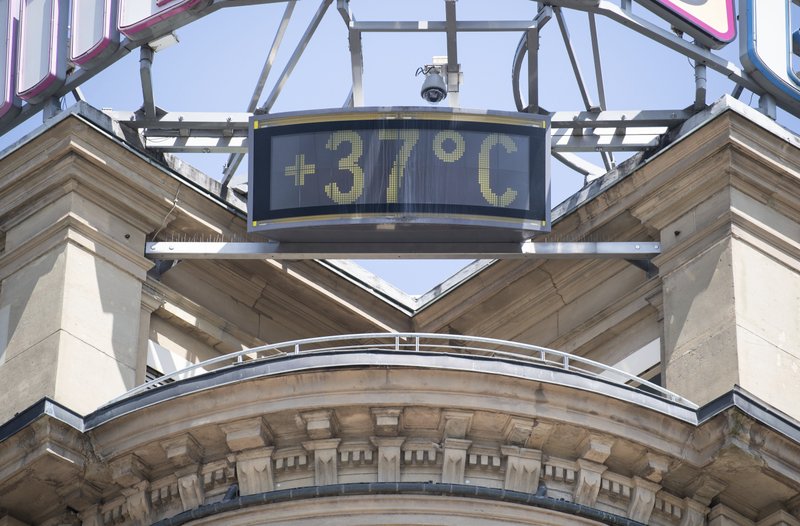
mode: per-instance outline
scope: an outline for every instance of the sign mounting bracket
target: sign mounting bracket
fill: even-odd
[[[368,259],[590,259],[624,259],[649,272],[654,268],[650,260],[661,253],[661,243],[651,241],[635,242],[536,242],[532,241],[492,243],[307,243],[269,241],[263,242],[190,242],[150,241],[145,244],[145,256],[157,260],[207,259],[230,260],[249,260]]]

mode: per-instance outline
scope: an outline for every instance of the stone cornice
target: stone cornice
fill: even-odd
[[[490,381],[494,396],[483,393],[490,384],[466,376],[432,371],[439,390],[414,391],[434,379],[423,370],[393,371],[388,392],[384,371],[368,370],[294,376],[303,386],[319,386],[290,398],[295,382],[278,375],[270,383],[248,382],[220,386],[202,396],[180,396],[102,424],[85,434],[45,415],[0,443],[0,465],[16,467],[18,474],[0,472],[0,491],[29,469],[43,469],[56,479],[92,473],[93,498],[87,492],[78,510],[85,516],[96,514],[103,520],[133,525],[140,514],[152,522],[218,499],[237,480],[250,494],[312,484],[336,484],[345,481],[379,481],[379,473],[388,478],[414,477],[485,486],[488,481],[510,490],[535,492],[541,480],[549,497],[578,501],[658,526],[669,526],[682,516],[703,517],[708,496],[721,491],[721,501],[731,500],[725,490],[747,468],[749,483],[775,488],[775,497],[800,490],[800,446],[771,427],[767,417],[762,423],[739,408],[735,398],[699,412],[715,414],[699,423],[665,416],[636,403],[615,401],[553,385],[540,384],[529,401],[519,380]],[[520,412],[535,416],[535,427],[554,426],[538,450],[512,444],[508,429],[512,420],[521,426]],[[384,427],[372,415],[401,419],[406,411],[414,412],[414,427],[403,426],[398,437],[375,437]],[[700,473],[714,473],[715,479],[690,486],[683,483],[684,477]],[[739,503],[726,503],[748,516],[755,516],[762,505]],[[361,404],[351,401],[348,386],[355,383],[362,389]],[[733,453],[741,460],[731,472],[726,466]],[[67,458],[72,471],[64,472],[54,469]],[[70,506],[76,507],[75,496],[64,496]],[[298,421],[309,429],[297,436]],[[744,399],[742,407],[761,411]],[[264,393],[269,393],[270,405],[263,404]],[[471,393],[482,393],[478,405]],[[506,412],[513,398],[514,414]],[[379,381],[370,389],[370,377]],[[445,410],[419,409],[439,406]],[[48,510],[58,509],[55,501]]]
[[[72,213],[68,213],[24,242],[21,246],[3,253],[0,259],[0,279],[4,279],[47,252],[65,242],[96,254],[101,258],[127,272],[138,279],[144,279],[147,271],[152,267],[153,263],[129,247],[109,237],[87,223],[81,218]]]

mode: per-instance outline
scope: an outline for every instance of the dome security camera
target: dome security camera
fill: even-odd
[[[444,79],[438,70],[438,68],[431,68],[424,72],[425,74],[425,78],[420,93],[421,97],[426,101],[430,103],[439,103],[447,97],[447,87]]]

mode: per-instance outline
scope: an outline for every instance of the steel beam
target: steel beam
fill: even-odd
[[[104,113],[121,124],[134,128],[160,129],[164,130],[171,129],[184,129],[209,130],[230,129],[247,131],[249,118],[254,114],[250,112],[168,112],[157,118],[152,119],[144,118],[138,119],[140,113],[132,111],[120,111],[106,110]]]
[[[639,151],[656,146],[666,129],[646,129],[627,130],[625,135],[618,135],[615,130],[605,129],[598,129],[576,136],[571,130],[563,129],[553,130],[551,138],[551,147],[553,152],[580,152],[605,151],[614,152]]]
[[[154,55],[154,51],[147,44],[140,47],[140,75],[143,98],[143,105],[142,107],[145,118],[152,120],[156,118],[156,108],[154,98],[152,79],[152,64]]]
[[[280,23],[275,35],[266,59],[247,107],[247,112],[252,113],[258,107],[258,102],[263,94],[263,90],[284,36],[293,11],[296,4],[296,0],[290,0],[287,4]],[[223,175],[222,186],[226,188],[235,173],[243,158],[243,154],[231,154],[228,159],[223,170]]]
[[[146,242],[145,255],[154,259],[244,259],[257,260],[272,259],[276,260],[309,259],[374,259],[395,258],[418,259],[440,258],[453,259],[478,259],[482,258],[501,259],[597,259],[617,258],[629,260],[648,260],[661,253],[660,243],[650,241],[640,242],[536,242],[530,241],[519,243],[383,243],[379,244],[359,243],[290,243],[268,242],[172,242]]]
[[[556,18],[568,55],[584,104],[586,111],[595,107],[589,95],[583,76],[578,59],[573,47],[566,21],[560,8],[553,8]]]
[[[289,77],[294,69],[325,14],[332,0],[322,0],[316,12],[303,35],[275,85],[264,103],[260,108],[261,112],[268,113],[276,101]]]
[[[145,137],[145,146],[149,149],[165,152],[174,153],[247,153],[247,137],[220,137],[216,138],[204,137]]]
[[[559,161],[571,169],[585,176],[589,181],[605,174],[607,170],[584,159],[573,153],[557,151],[553,151],[552,156]]]
[[[349,27],[362,32],[447,32],[447,21],[352,21]],[[527,31],[533,23],[529,20],[519,21],[457,21],[454,28],[459,32],[512,32]]]
[[[586,128],[649,127],[671,127],[683,123],[693,114],[689,111],[683,110],[645,110],[635,111],[608,111],[594,112],[582,111],[578,112],[570,111],[560,111],[552,113],[551,122],[551,128],[575,128],[579,127]]]
[[[551,128],[607,128],[630,127],[671,127],[682,123],[692,116],[692,112],[683,110],[649,110],[591,111],[558,111],[551,114]],[[135,128],[162,129],[166,130],[173,129],[218,130],[222,129],[247,130],[248,121],[252,114],[245,112],[169,112],[156,119],[135,120],[138,114],[134,111],[114,111],[110,110],[103,113],[124,125]]]
[[[351,29],[347,32],[351,58],[351,69],[352,87],[351,91],[353,107],[360,107],[364,106],[363,78],[363,54],[361,36],[361,32]]]
[[[552,114],[552,148],[554,152],[636,151],[655,146],[659,137],[668,128],[683,122],[692,114],[685,110],[655,110],[647,111],[559,112]],[[135,128],[146,128],[145,137],[147,147],[155,150],[175,152],[247,153],[246,137],[249,113],[209,113],[175,112],[168,113],[159,118],[136,120],[140,113],[128,111],[107,111],[107,115],[125,125]],[[578,172],[595,173],[594,168],[586,166]],[[576,163],[567,159],[566,164],[574,167]]]
[[[448,104],[452,107],[459,107],[460,73],[460,65],[458,61],[457,44],[457,29],[456,0],[445,0],[446,16],[446,33],[447,55],[446,75],[447,89],[450,95]]]
[[[538,92],[538,64],[539,34],[541,30],[552,17],[552,7],[541,5],[529,29],[523,33],[515,52],[512,69],[512,88],[516,109],[521,112],[525,111],[536,113],[540,112]],[[522,98],[520,91],[520,77],[523,63],[526,53],[528,54],[527,66],[528,72],[528,102],[527,107]]]

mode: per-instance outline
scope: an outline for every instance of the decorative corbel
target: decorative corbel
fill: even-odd
[[[323,439],[304,442],[302,444],[305,449],[314,454],[315,482],[316,485],[326,485],[338,483],[338,447],[341,439]]]
[[[405,437],[372,437],[371,441],[378,449],[378,482],[395,482],[400,481],[400,471],[401,447],[405,441]]]
[[[660,485],[639,477],[634,477],[632,493],[627,512],[627,517],[637,522],[647,523],[654,508],[656,493],[661,489]]]
[[[506,471],[505,484],[504,489],[529,493],[534,493],[537,491],[541,472],[541,461],[542,455],[541,451],[523,448],[516,446],[501,446],[501,451],[506,457]]]

